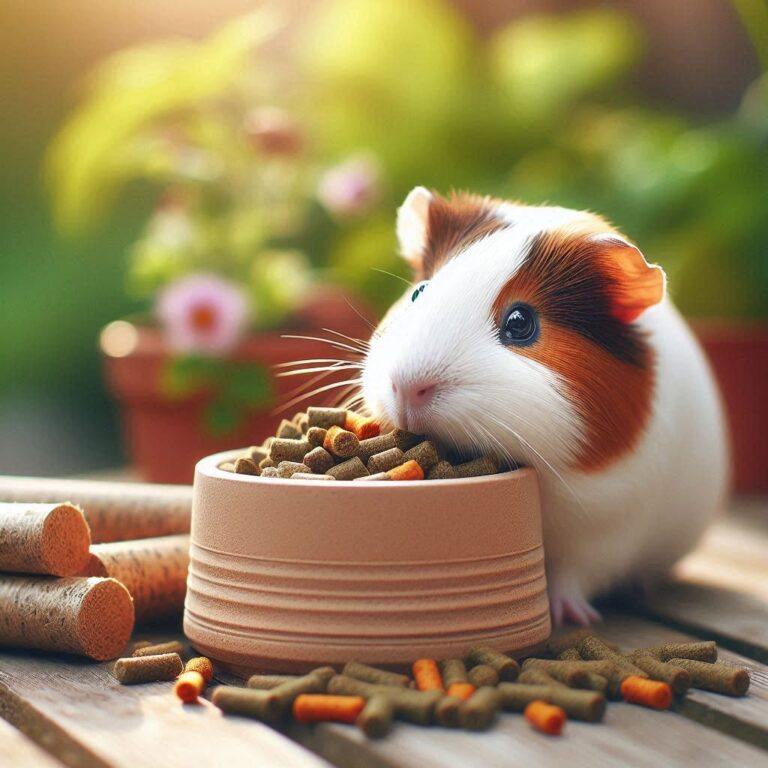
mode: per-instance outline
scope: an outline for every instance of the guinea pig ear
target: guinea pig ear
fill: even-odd
[[[593,241],[600,244],[605,267],[616,284],[612,293],[612,310],[618,319],[627,323],[633,322],[648,308],[661,302],[665,295],[666,275],[660,266],[648,263],[638,248],[618,235],[612,234],[591,236]]]
[[[398,210],[396,228],[401,254],[417,272],[421,267],[424,248],[427,242],[429,209],[434,195],[424,187],[418,186],[410,192]]]

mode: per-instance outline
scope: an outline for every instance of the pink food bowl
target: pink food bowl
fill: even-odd
[[[200,460],[195,472],[190,565],[184,622],[184,633],[199,651],[243,674],[254,670],[293,671],[355,659],[375,664],[400,666],[421,657],[442,658],[461,656],[474,644],[485,644],[516,655],[534,650],[549,638],[550,625],[541,530],[539,488],[535,471],[525,469],[484,477],[437,481],[320,483],[238,475],[217,468],[242,452],[232,451]]]

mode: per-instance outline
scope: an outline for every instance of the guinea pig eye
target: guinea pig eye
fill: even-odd
[[[413,292],[411,296],[412,303],[413,301],[414,303],[425,289],[427,285],[427,281],[424,281],[417,286]]]
[[[500,329],[500,337],[503,345],[528,346],[534,343],[539,335],[539,325],[538,316],[535,310],[527,304],[517,303],[509,307],[504,314]]]

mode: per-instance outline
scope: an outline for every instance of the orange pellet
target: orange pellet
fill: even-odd
[[[203,678],[206,683],[210,683],[213,677],[213,669],[212,662],[207,657],[194,657],[187,662],[185,666],[185,672],[191,671],[198,672]]]
[[[541,700],[535,700],[528,704],[524,711],[524,716],[529,723],[536,729],[546,734],[553,735],[559,735],[561,732],[566,721],[566,713],[562,708],[551,705]]]
[[[620,687],[621,695],[625,701],[657,709],[667,709],[671,705],[673,697],[671,687],[666,683],[630,675],[623,680]]]
[[[332,721],[347,723],[355,723],[358,716],[365,706],[365,699],[361,696],[353,696],[318,694],[300,694],[293,702],[293,716],[299,723],[306,723]]]
[[[186,703],[190,703],[195,702],[206,687],[206,682],[202,674],[196,671],[190,670],[182,673],[177,679],[174,686],[174,692],[179,699]]]
[[[380,434],[380,425],[375,419],[352,412],[348,410],[344,429],[355,433],[360,440],[376,437]]]
[[[417,689],[421,691],[443,691],[444,689],[442,678],[437,662],[432,659],[419,659],[414,662],[412,666],[413,674]]]
[[[390,480],[424,480],[424,472],[416,460],[410,460],[386,473]]]
[[[476,688],[472,683],[464,682],[457,682],[450,685],[447,690],[447,696],[454,696],[463,700],[468,699],[474,692]]]

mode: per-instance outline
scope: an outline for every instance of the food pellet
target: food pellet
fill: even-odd
[[[404,455],[402,451],[396,447],[373,455],[368,460],[366,467],[371,474],[385,473],[403,463],[404,459]]]
[[[327,429],[333,426],[344,427],[346,422],[347,414],[346,409],[340,408],[316,407],[310,407],[307,411],[308,421],[309,427],[321,427]]]
[[[359,441],[357,437],[354,433],[337,426],[332,426],[327,430],[323,445],[324,449],[330,454],[340,459],[347,459],[356,455],[359,447]]]
[[[294,699],[292,707],[294,719],[299,723],[330,722],[355,723],[365,706],[365,699],[359,696],[345,696],[322,694],[300,694]]]
[[[258,465],[263,459],[267,458],[269,454],[268,450],[262,447],[258,446],[253,446],[247,451],[248,456],[252,461]]]
[[[304,412],[297,412],[291,420],[294,425],[299,429],[302,434],[306,434],[308,431],[308,415]]]
[[[522,684],[518,683],[500,683],[496,690],[500,693],[502,707],[506,710],[520,712],[532,701],[539,699],[562,708],[568,716],[578,720],[593,722],[602,720],[606,707],[606,700],[604,696],[596,692],[571,689],[564,686],[560,687]]]
[[[436,447],[431,441],[425,440],[407,451],[404,452],[405,461],[413,460],[418,462],[424,473],[427,473],[429,469],[436,465],[440,459]]]
[[[156,655],[127,657],[116,660],[113,669],[114,676],[122,685],[129,685],[173,680],[183,671],[183,665],[179,653],[165,653]]]
[[[668,683],[675,694],[684,694],[691,686],[691,675],[687,670],[662,661],[648,653],[637,652],[630,655],[632,662],[646,673],[651,679]]]
[[[410,460],[386,473],[389,479],[402,481],[413,480],[424,480],[424,475],[423,470],[416,460]]]
[[[667,662],[674,658],[682,658],[712,663],[717,662],[718,651],[714,641],[701,641],[703,642],[679,643],[669,643],[654,647],[642,649],[642,651],[658,658],[662,661]]]
[[[413,674],[417,689],[423,691],[444,691],[443,682],[437,662],[432,659],[417,659],[412,666]]]
[[[354,432],[360,440],[369,439],[378,436],[380,432],[380,426],[379,421],[348,410],[344,427],[347,430]]]
[[[261,473],[261,477],[270,478],[278,478],[278,472],[276,467],[265,467]]]
[[[468,679],[477,689],[486,686],[494,686],[498,684],[499,680],[499,676],[495,669],[489,665],[485,664],[480,664],[471,668],[468,673]]]
[[[460,464],[453,466],[454,476],[458,478],[467,478],[488,475],[497,473],[499,469],[498,462],[491,457],[485,456]]]
[[[169,641],[169,642],[153,644],[134,649],[132,656],[137,657],[175,653],[181,655],[184,653],[184,646],[178,641]]]
[[[640,677],[647,677],[647,674],[640,669],[625,657],[621,655],[611,648],[600,638],[593,635],[582,637],[576,648],[584,660],[605,660],[613,662],[615,665],[625,672]]]
[[[330,475],[301,472],[297,472],[291,475],[291,479],[297,480],[328,481],[333,481],[336,479]]]
[[[299,675],[277,675],[279,674],[267,675],[255,674],[248,678],[246,685],[249,688],[263,690],[270,690],[286,682],[293,680],[298,679]]]
[[[276,432],[276,437],[280,439],[300,439],[302,436],[302,430],[294,423],[283,418]]]
[[[316,447],[322,446],[327,433],[326,429],[319,427],[310,427],[306,434],[306,438],[310,445]]]
[[[356,679],[362,681],[374,684],[393,686],[403,688],[408,688],[410,683],[409,678],[405,675],[380,669],[357,661],[350,661],[345,664],[342,674]]]
[[[341,481],[347,480],[353,480],[362,476],[369,475],[368,471],[358,456],[354,457],[330,468],[326,473]]]
[[[270,690],[275,697],[278,703],[277,705],[281,713],[284,714],[290,711],[292,705],[297,696],[304,694],[318,694],[326,692],[328,678],[321,674],[311,673],[285,682]]]
[[[673,696],[670,686],[664,682],[634,676],[630,676],[622,681],[620,691],[625,701],[657,709],[668,709],[672,702]]]
[[[183,703],[191,703],[196,701],[205,688],[206,682],[202,675],[196,671],[184,671],[176,680],[174,686],[174,693]]]
[[[303,463],[309,467],[313,473],[319,474],[323,474],[334,466],[334,459],[332,455],[322,447],[318,446],[310,451],[304,456]]]
[[[457,476],[453,466],[447,460],[440,460],[431,468],[427,474],[427,479],[433,480],[448,479],[455,479]]]
[[[685,658],[670,658],[669,663],[688,671],[691,676],[691,683],[693,687],[732,696],[745,696],[750,685],[750,675],[747,669],[716,662],[711,663]]]
[[[387,481],[391,479],[386,472],[380,472],[375,474],[354,478],[355,481]]]
[[[524,717],[536,730],[549,735],[559,735],[562,731],[564,725],[566,721],[566,713],[562,708],[552,705],[540,700],[536,700],[527,705],[524,711]]]
[[[277,476],[283,478],[290,478],[295,474],[299,473],[308,474],[312,474],[310,467],[301,462],[286,461],[282,461],[278,464],[277,471]]]
[[[371,456],[391,449],[396,447],[394,433],[388,433],[375,437],[361,440],[359,444],[358,455],[365,464]]]
[[[464,683],[468,682],[467,672],[464,660],[457,658],[443,660],[439,663],[444,685],[447,689],[455,683]]]
[[[213,704],[227,714],[234,714],[249,717],[269,723],[276,723],[281,717],[282,713],[277,699],[271,691],[257,690],[232,686],[219,686],[213,692],[211,699]]]
[[[450,728],[458,728],[460,725],[460,711],[462,703],[468,696],[463,698],[450,694],[440,698],[437,703],[434,709],[434,721],[439,725]],[[470,685],[465,683],[456,683],[453,685]],[[475,688],[470,686],[473,693]]]
[[[396,446],[405,453],[419,443],[423,441],[423,436],[413,434],[405,430],[397,428],[392,433],[394,441]]]
[[[606,668],[599,672],[593,671],[588,671],[588,683],[587,688],[605,694],[609,692],[609,678],[615,674],[616,670],[615,666],[610,662],[604,662],[610,665],[610,669]],[[558,659],[565,661],[581,661],[582,657],[575,648],[568,648],[558,654]],[[612,696],[618,697],[619,693],[620,680],[617,680],[611,691]],[[585,664],[597,664],[602,662],[591,661]]]
[[[234,464],[234,469],[235,473],[240,474],[259,476],[261,470],[257,464],[252,459],[245,457],[239,457]]]
[[[394,707],[390,699],[383,695],[376,695],[368,699],[356,722],[359,728],[370,738],[381,738],[387,735],[391,729],[394,716]]]
[[[475,692],[476,686],[469,682],[454,682],[449,685],[446,692],[449,697],[455,697],[461,700],[466,700]]]
[[[259,466],[260,470],[272,468],[276,468],[277,464],[269,456],[259,462]]]
[[[534,659],[527,659],[523,664],[523,670],[535,668],[542,669],[552,677],[570,687],[582,688],[587,687],[588,681],[588,673],[578,666],[581,662],[574,662],[554,660]]]
[[[210,683],[213,678],[213,666],[211,660],[206,657],[194,657],[185,663],[184,671],[194,671],[200,673],[206,683]]]
[[[312,447],[309,442],[305,440],[285,439],[275,439],[271,445],[269,458],[277,465],[283,461],[302,462],[304,457]]]
[[[501,697],[497,689],[492,687],[484,687],[476,690],[469,699],[462,702],[459,714],[461,726],[469,730],[487,730],[493,723],[501,704]]]
[[[534,667],[530,667],[522,670],[516,681],[522,684],[532,685],[569,687],[566,684],[551,676],[549,673],[542,669]]]
[[[492,667],[498,674],[501,681],[511,682],[515,680],[519,674],[520,668],[517,662],[510,657],[492,648],[484,646],[478,646],[469,650],[466,659],[470,667],[482,664],[486,664]]]

